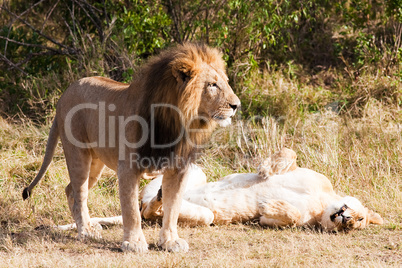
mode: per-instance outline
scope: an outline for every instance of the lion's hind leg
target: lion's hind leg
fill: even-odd
[[[89,175],[88,188],[88,190],[92,189],[96,184],[101,176],[103,170],[104,170],[105,165],[99,158],[93,159],[95,158],[92,158]],[[100,238],[101,236],[100,232],[102,228],[101,224],[103,224],[101,220],[95,219],[90,219],[90,227],[94,236]],[[110,221],[109,225],[111,224],[115,224],[112,216],[111,218],[107,218],[111,220]],[[109,221],[105,220],[105,223]],[[118,219],[116,217],[117,221],[118,223]]]
[[[291,227],[297,225],[301,218],[301,214],[299,210],[294,206],[287,202],[282,200],[268,200],[264,202],[259,204],[259,211],[261,215],[260,219],[260,223],[262,226],[277,227]]]
[[[98,226],[105,225],[103,226],[121,225],[123,224],[122,220],[122,216],[113,216],[115,217],[96,218],[91,218],[90,220],[90,224],[93,226]],[[77,227],[75,223],[71,224],[61,225],[59,225],[53,227],[63,231],[76,229]]]
[[[88,189],[89,191],[94,186],[100,177],[105,166],[105,164],[99,159],[92,159],[90,167]],[[69,183],[65,190],[70,210],[72,213],[72,208],[74,204],[74,199],[72,193],[72,188],[71,183]]]
[[[66,194],[70,210],[77,225],[78,237],[81,240],[88,236],[96,238],[100,238],[100,234],[101,226],[98,224],[91,224],[89,214],[87,203],[88,197],[88,190],[94,186],[99,178],[105,165],[98,159],[93,159],[89,151],[87,150],[83,150],[75,151],[73,156],[66,149],[65,151],[67,164],[71,182],[65,189]]]

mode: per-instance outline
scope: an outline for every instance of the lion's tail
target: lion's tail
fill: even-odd
[[[32,190],[36,185],[43,177],[49,166],[51,162],[57,146],[58,142],[59,135],[56,118],[53,123],[49,133],[49,137],[47,143],[46,150],[43,162],[41,167],[37,175],[32,183],[27,187],[23,190],[22,196],[24,200],[28,198],[31,194]]]

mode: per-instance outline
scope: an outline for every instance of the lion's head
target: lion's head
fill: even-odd
[[[361,229],[365,228],[368,224],[382,224],[383,220],[381,216],[374,212],[363,206],[359,200],[353,197],[347,196],[337,202],[329,205],[325,210],[322,216],[322,221],[321,223],[324,228],[328,230],[348,231],[356,229]]]
[[[155,158],[168,157],[180,157],[184,159],[191,157],[197,148],[204,143],[217,123],[223,126],[230,124],[232,117],[240,105],[240,101],[229,85],[222,54],[216,49],[203,45],[186,43],[173,48],[169,49],[149,61],[143,68],[135,83],[140,83],[142,91],[139,95],[142,101],[138,113],[148,122],[151,127],[148,141],[139,151],[142,157],[151,157]]]

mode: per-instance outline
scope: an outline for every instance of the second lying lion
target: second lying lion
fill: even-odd
[[[369,224],[382,224],[383,220],[380,215],[363,206],[359,200],[350,196],[342,197],[335,193],[329,180],[323,175],[312,170],[298,167],[296,163],[296,152],[285,148],[278,153],[266,160],[260,168],[259,173],[232,174],[216,182],[207,183],[206,176],[199,167],[192,165],[187,186],[184,194],[179,216],[179,222],[192,226],[235,223],[258,219],[261,225],[274,227],[309,226],[316,226],[328,231],[336,229],[345,231],[364,228]],[[160,188],[163,175],[159,175],[143,189],[140,196],[142,201],[141,214],[146,219],[154,220],[162,218],[163,214]],[[91,222],[104,224],[120,222],[119,216],[105,219],[92,219]]]

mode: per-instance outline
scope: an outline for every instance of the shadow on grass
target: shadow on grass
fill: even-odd
[[[63,251],[80,252],[85,252],[90,249],[101,250],[117,253],[122,253],[121,247],[120,235],[116,236],[116,231],[121,232],[121,226],[103,226],[104,230],[110,230],[103,233],[104,238],[96,239],[92,238],[88,238],[84,241],[77,240],[77,234],[76,230],[59,230],[50,225],[39,225],[35,228],[23,226],[19,226],[13,223],[13,227],[1,221],[1,227],[5,227],[0,229],[0,245],[4,243],[7,239],[12,241],[12,245],[23,247],[28,244],[33,245],[46,241],[54,244]],[[280,233],[284,231],[289,231],[293,233],[300,233],[316,235],[322,234],[337,235],[349,235],[348,233],[340,232],[325,232],[319,228],[309,227],[268,228],[259,225],[258,220],[243,223],[226,225],[215,225],[211,229],[225,229],[247,234],[250,233],[271,231],[274,233]],[[143,230],[161,228],[161,222],[143,220],[142,225]],[[155,243],[149,243],[149,251],[162,251],[164,250]],[[392,226],[387,226],[386,230],[394,230],[400,228],[392,228]],[[368,228],[367,232],[375,232],[375,229]],[[198,229],[196,227],[188,229]]]

